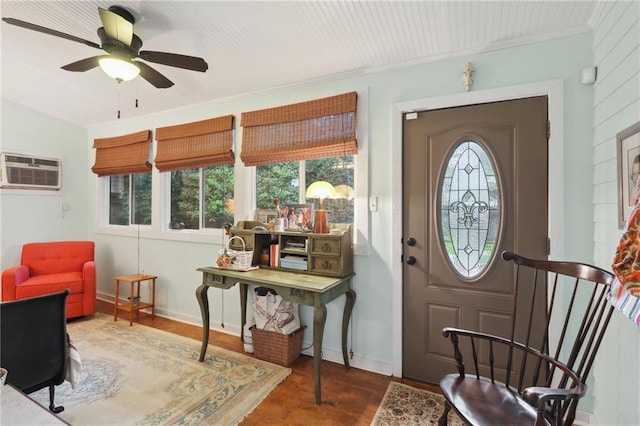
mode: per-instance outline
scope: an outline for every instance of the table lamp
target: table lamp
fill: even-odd
[[[336,192],[334,187],[329,182],[323,181],[316,181],[308,187],[305,194],[306,198],[318,198],[320,209],[315,211],[314,224],[314,233],[329,233],[330,231],[327,212],[323,207],[323,202],[324,198],[334,197]]]

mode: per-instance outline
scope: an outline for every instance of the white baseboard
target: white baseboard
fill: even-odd
[[[349,361],[350,366],[356,368],[387,376],[391,376],[393,371],[392,364],[366,358],[354,353],[353,357]],[[196,316],[185,315],[156,308],[155,315],[161,317],[191,325],[202,327],[202,320],[200,316]],[[342,351],[323,347],[322,350],[322,359],[332,362],[343,364],[343,358]],[[236,326],[228,326],[214,325],[210,324],[210,330],[235,336],[240,336],[240,327]],[[303,343],[303,348],[308,347],[301,352],[305,355],[313,356],[312,339]],[[111,303],[114,303],[114,295],[98,293],[97,299]],[[144,308],[143,312],[150,313],[150,310]],[[121,303],[128,303],[128,299],[124,299]]]
[[[583,426],[594,425],[598,424],[598,423],[592,413],[591,413],[578,410],[576,412],[576,417],[573,424],[576,426]]]
[[[156,307],[155,312],[156,316],[164,318],[199,327],[202,327],[202,321],[200,316],[194,317],[196,316],[185,315],[160,309]],[[225,326],[224,328],[220,325],[210,324],[210,329],[219,332],[239,337],[240,335],[240,328],[236,326]],[[111,303],[114,303],[115,297],[112,295],[102,293],[98,293],[96,299]],[[151,313],[150,309],[141,309],[142,312]],[[121,299],[121,303],[128,303],[128,299]]]
[[[385,363],[359,356],[355,353],[349,361],[349,365],[352,367],[371,372],[387,376],[392,376],[392,365],[389,363]],[[322,348],[322,359],[328,361],[340,364],[344,364],[342,351],[324,348]],[[302,351],[303,355],[313,356],[313,348],[311,347]],[[311,345],[309,342],[306,346]],[[305,346],[303,342],[303,347]]]

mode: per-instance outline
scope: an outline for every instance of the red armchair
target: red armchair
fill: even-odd
[[[96,270],[94,260],[94,252],[95,244],[91,241],[61,241],[59,242],[48,242],[28,243],[23,246],[20,265],[11,267],[2,272],[2,301],[18,300],[41,295],[61,292],[66,289],[70,290],[66,305],[66,317],[71,318],[95,314],[96,292]]]

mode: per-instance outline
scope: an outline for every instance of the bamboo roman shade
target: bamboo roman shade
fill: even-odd
[[[262,110],[242,113],[241,122],[243,129],[242,151],[240,156],[245,165],[250,166],[356,154],[357,150],[356,132],[357,92],[351,92],[336,96]]]
[[[92,171],[99,176],[106,176],[148,172],[152,169],[149,160],[151,133],[150,129],[138,132],[116,137],[95,139],[93,147],[96,149],[96,159]]]
[[[233,127],[233,114],[221,117],[156,129],[157,150],[155,160],[156,168],[162,172],[181,170],[227,164],[233,164],[235,161],[232,149],[233,137],[232,133]]]

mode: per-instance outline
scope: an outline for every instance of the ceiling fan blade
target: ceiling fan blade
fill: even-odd
[[[121,42],[128,46],[131,46],[133,35],[133,23],[111,10],[100,8],[99,9],[100,18],[106,33],[110,38]],[[121,11],[120,7],[115,11]]]
[[[99,56],[91,57],[80,60],[66,65],[61,67],[63,69],[68,71],[81,72],[87,71],[96,67],[99,66],[99,61],[101,58],[108,57],[108,55],[101,55]]]
[[[101,46],[91,41],[51,29],[30,23],[16,19],[12,18],[2,18],[3,21],[9,24],[51,35],[84,44],[88,46],[96,48],[101,50]]]
[[[157,88],[168,88],[174,85],[172,81],[150,66],[142,62],[134,61],[135,64],[139,67],[140,71],[140,76],[146,80],[151,84]]]
[[[204,72],[208,69],[208,65],[202,58],[184,55],[163,52],[149,51],[140,51],[138,56],[142,59],[152,62],[164,65],[181,68],[189,70]]]

